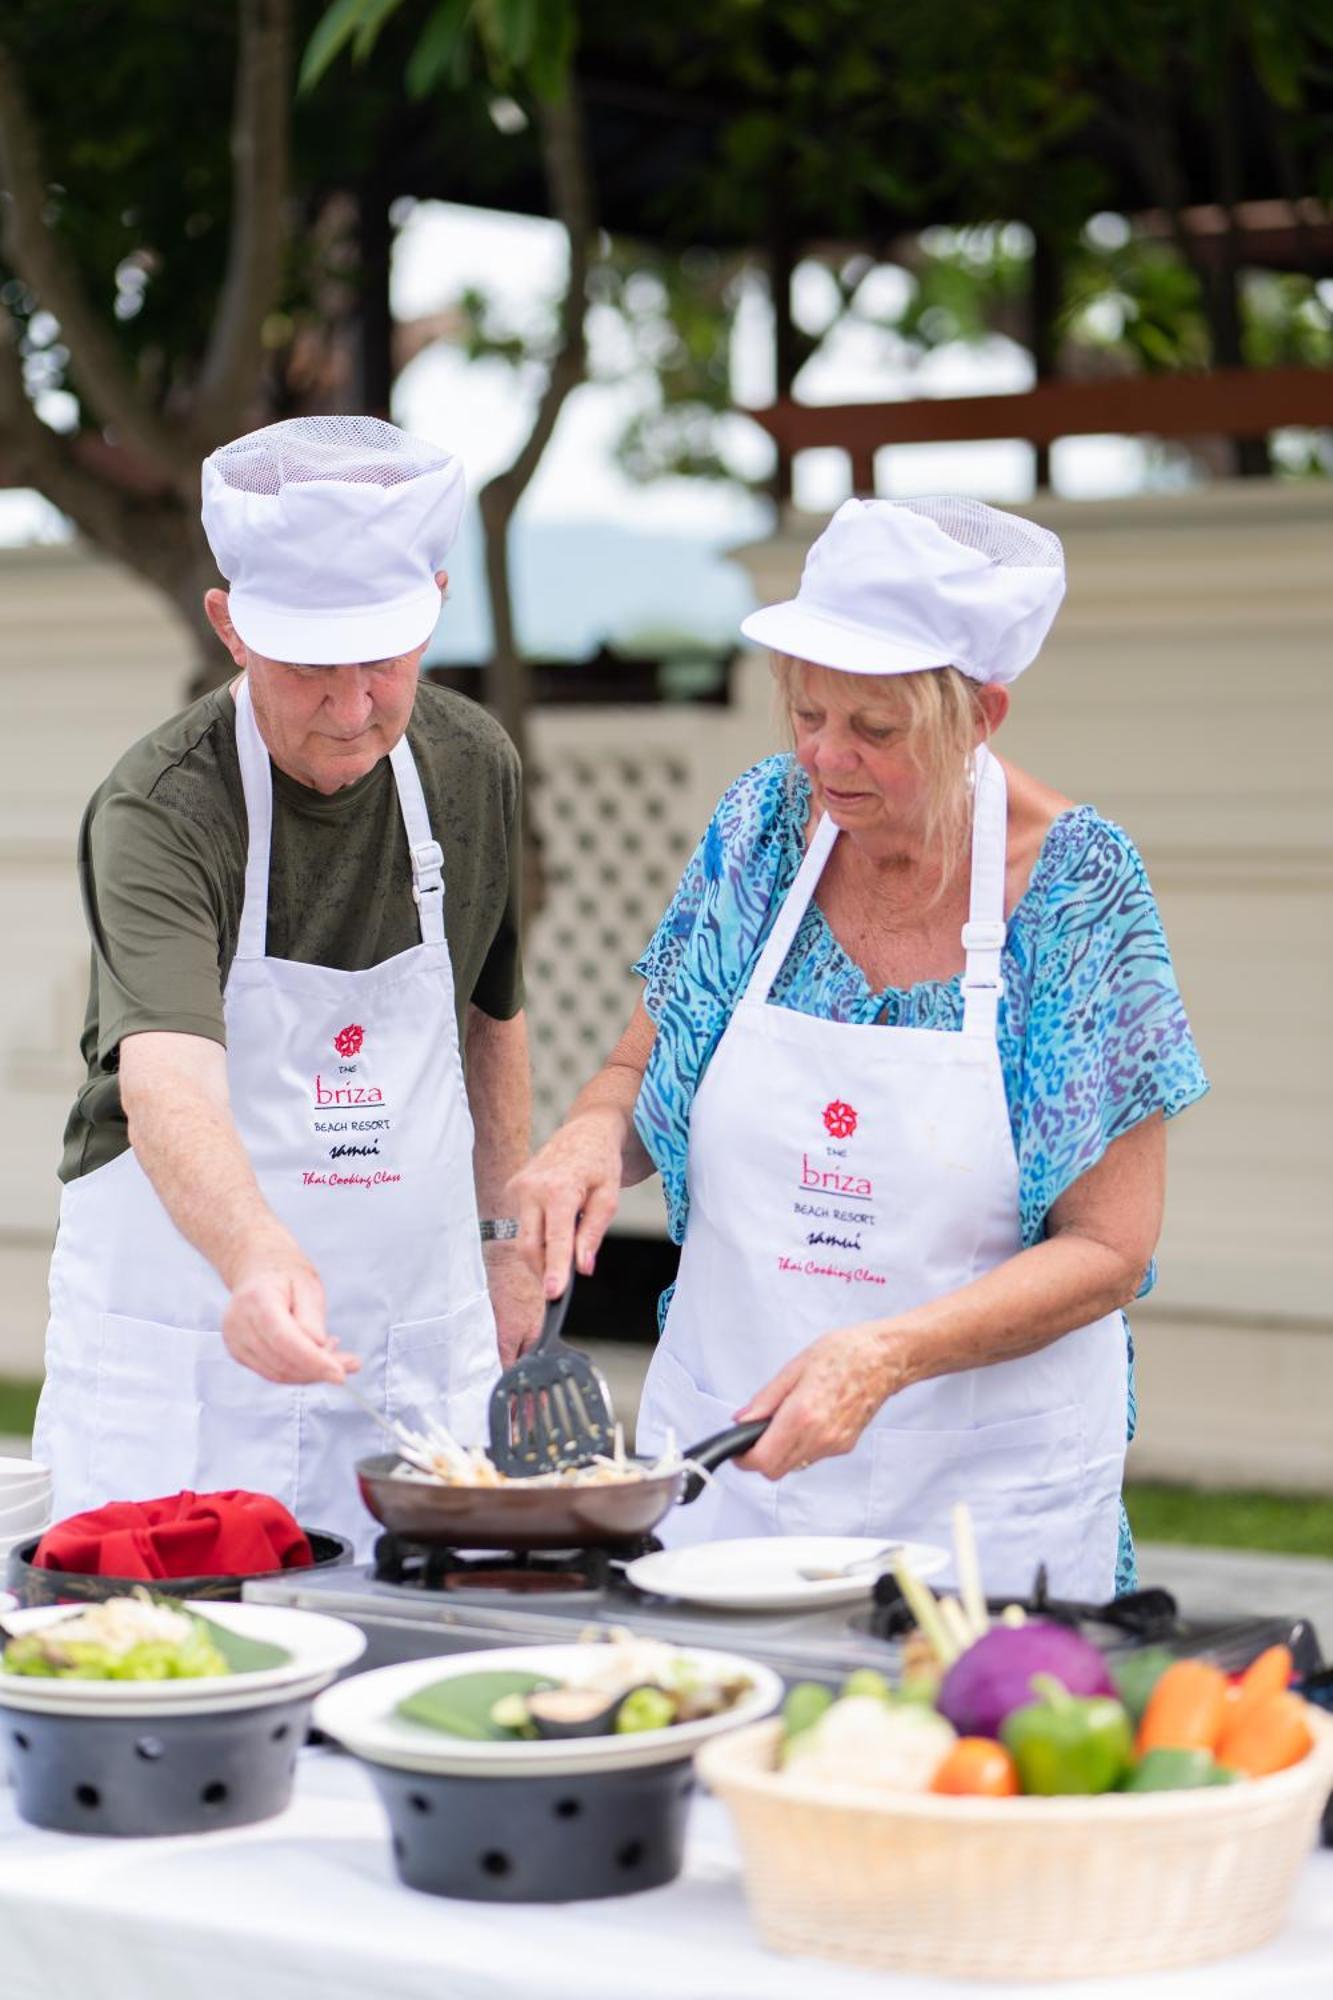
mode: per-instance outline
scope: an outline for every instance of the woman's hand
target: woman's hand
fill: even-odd
[[[607,1228],[618,1207],[628,1115],[617,1106],[603,1104],[579,1111],[551,1137],[509,1184],[508,1201],[520,1224],[517,1248],[531,1270],[540,1274],[545,1298],[555,1298],[566,1288],[572,1260],[581,1275],[590,1275]]]
[[[757,1471],[773,1481],[818,1461],[850,1452],[888,1396],[905,1384],[887,1328],[883,1321],[865,1323],[827,1333],[793,1358],[737,1415],[737,1422],[769,1415],[770,1426],[757,1446],[734,1462],[742,1470]]]

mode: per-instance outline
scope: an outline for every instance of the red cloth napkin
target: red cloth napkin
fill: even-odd
[[[289,1511],[269,1495],[240,1490],[199,1495],[189,1491],[142,1502],[118,1502],[70,1517],[52,1526],[42,1538],[33,1558],[35,1566],[72,1573],[146,1579],[241,1575],[312,1566],[313,1556],[308,1539]]]

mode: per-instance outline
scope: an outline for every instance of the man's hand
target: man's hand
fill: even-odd
[[[743,1470],[756,1471],[773,1481],[818,1461],[850,1452],[889,1394],[900,1385],[891,1347],[886,1342],[886,1323],[869,1322],[825,1334],[797,1355],[737,1414],[737,1422],[770,1416],[769,1430],[747,1454],[733,1462]]]
[[[267,1206],[230,1112],[225,1049],[207,1038],[155,1030],[125,1037],[120,1046],[121,1091],[134,1152],[180,1233],[210,1262],[231,1295],[223,1320],[223,1338],[231,1357],[275,1383],[340,1382],[360,1366],[356,1357],[342,1354],[326,1329],[323,1285],[298,1243]]]
[[[483,1252],[489,1293],[495,1317],[498,1347],[502,1366],[509,1367],[534,1345],[541,1328],[544,1303],[540,1281],[526,1261],[520,1256],[515,1242],[497,1241],[485,1244]]]
[[[276,1384],[301,1384],[322,1381],[340,1383],[361,1367],[357,1356],[340,1351],[326,1327],[323,1287],[313,1267],[297,1254],[280,1261],[275,1259],[240,1277],[234,1288],[223,1321],[223,1340],[233,1359]]]

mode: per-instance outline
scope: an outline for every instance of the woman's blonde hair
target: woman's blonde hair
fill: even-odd
[[[972,751],[979,735],[988,737],[989,725],[979,697],[979,684],[952,665],[901,674],[869,675],[822,667],[776,652],[771,657],[789,740],[794,743],[793,706],[804,672],[817,671],[835,703],[850,710],[865,706],[869,694],[895,705],[907,731],[906,748],[926,783],[924,820],[921,830],[925,850],[940,862],[939,893],[953,878],[969,845],[972,813]]]

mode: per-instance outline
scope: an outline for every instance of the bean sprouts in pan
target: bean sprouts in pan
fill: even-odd
[[[463,1447],[439,1422],[427,1418],[424,1430],[415,1433],[400,1428],[400,1462],[391,1476],[425,1483],[476,1488],[557,1488],[635,1483],[693,1469],[710,1476],[681,1455],[673,1433],[668,1431],[666,1449],[655,1461],[640,1461],[626,1454],[622,1425],[615,1425],[614,1452],[597,1456],[585,1463],[513,1479],[496,1466],[482,1447]]]

